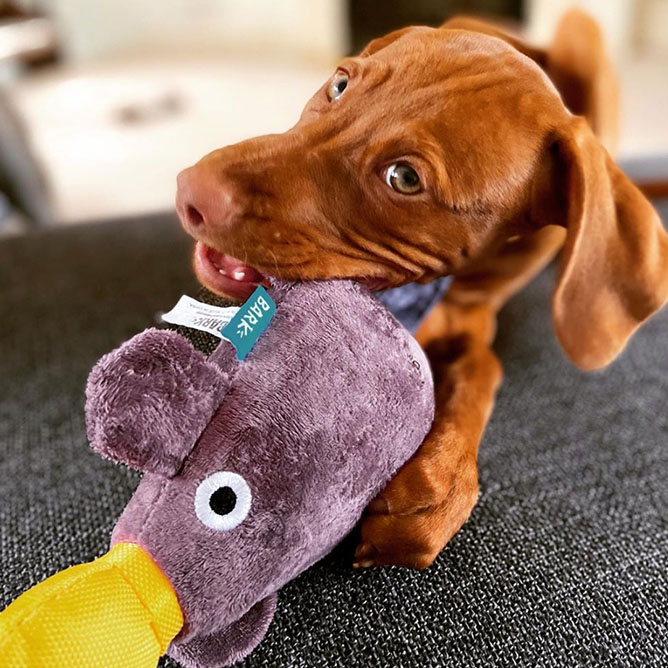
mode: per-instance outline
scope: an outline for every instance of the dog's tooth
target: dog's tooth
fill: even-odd
[[[227,274],[225,270],[223,269],[218,269],[218,271],[221,275],[226,276]]]
[[[245,277],[245,271],[241,270],[235,270],[233,273],[233,278],[236,280],[243,280]]]

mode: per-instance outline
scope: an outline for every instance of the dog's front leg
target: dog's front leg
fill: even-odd
[[[445,299],[430,315],[418,334],[418,339],[425,348],[434,372],[436,398],[436,413],[432,429],[418,451],[370,505],[361,525],[361,541],[355,556],[355,566],[398,565],[420,568],[428,567],[446,544],[468,519],[478,497],[477,450],[483,431],[492,409],[495,392],[502,377],[500,364],[490,348],[495,322],[494,310],[484,306],[467,307],[452,303]]]

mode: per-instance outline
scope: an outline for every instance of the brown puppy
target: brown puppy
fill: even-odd
[[[356,556],[358,565],[399,564],[425,568],[467,519],[478,497],[476,453],[502,372],[491,348],[498,308],[552,258],[565,239],[561,273],[552,303],[556,332],[569,357],[583,369],[601,368],[615,358],[633,332],[668,298],[668,238],[653,208],[613,163],[600,142],[614,143],[616,113],[614,80],[596,25],[577,11],[568,15],[548,52],[531,48],[485,24],[458,18],[438,29],[406,28],[371,43],[359,57],[345,59],[331,80],[310,100],[296,126],[284,134],[261,137],[213,152],[179,176],[177,208],[185,228],[196,238],[195,267],[201,281],[215,291],[244,299],[267,274],[289,279],[358,278],[377,288],[453,274],[456,279],[442,303],[431,313],[417,336],[429,353],[436,381],[437,414],[432,431],[418,452],[369,508]],[[565,103],[588,120],[572,115]]]

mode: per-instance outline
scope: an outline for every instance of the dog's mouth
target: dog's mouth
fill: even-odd
[[[259,285],[267,282],[265,275],[253,267],[231,256],[220,252],[197,240],[194,255],[194,267],[199,280],[207,287],[217,293],[239,300],[246,300]]]
[[[239,301],[245,301],[259,285],[269,286],[269,277],[254,267],[245,263],[230,255],[220,252],[201,241],[197,241],[194,254],[194,268],[197,276],[201,283],[214,292]],[[379,276],[351,275],[331,275],[313,276],[314,279],[334,278],[355,280],[361,283],[373,292],[389,288],[392,284],[389,279]]]

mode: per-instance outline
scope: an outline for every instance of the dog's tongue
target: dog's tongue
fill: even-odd
[[[196,269],[205,283],[222,294],[241,300],[247,299],[258,285],[262,283],[265,277],[254,268],[231,256],[219,252],[199,241],[196,247],[195,257]]]

